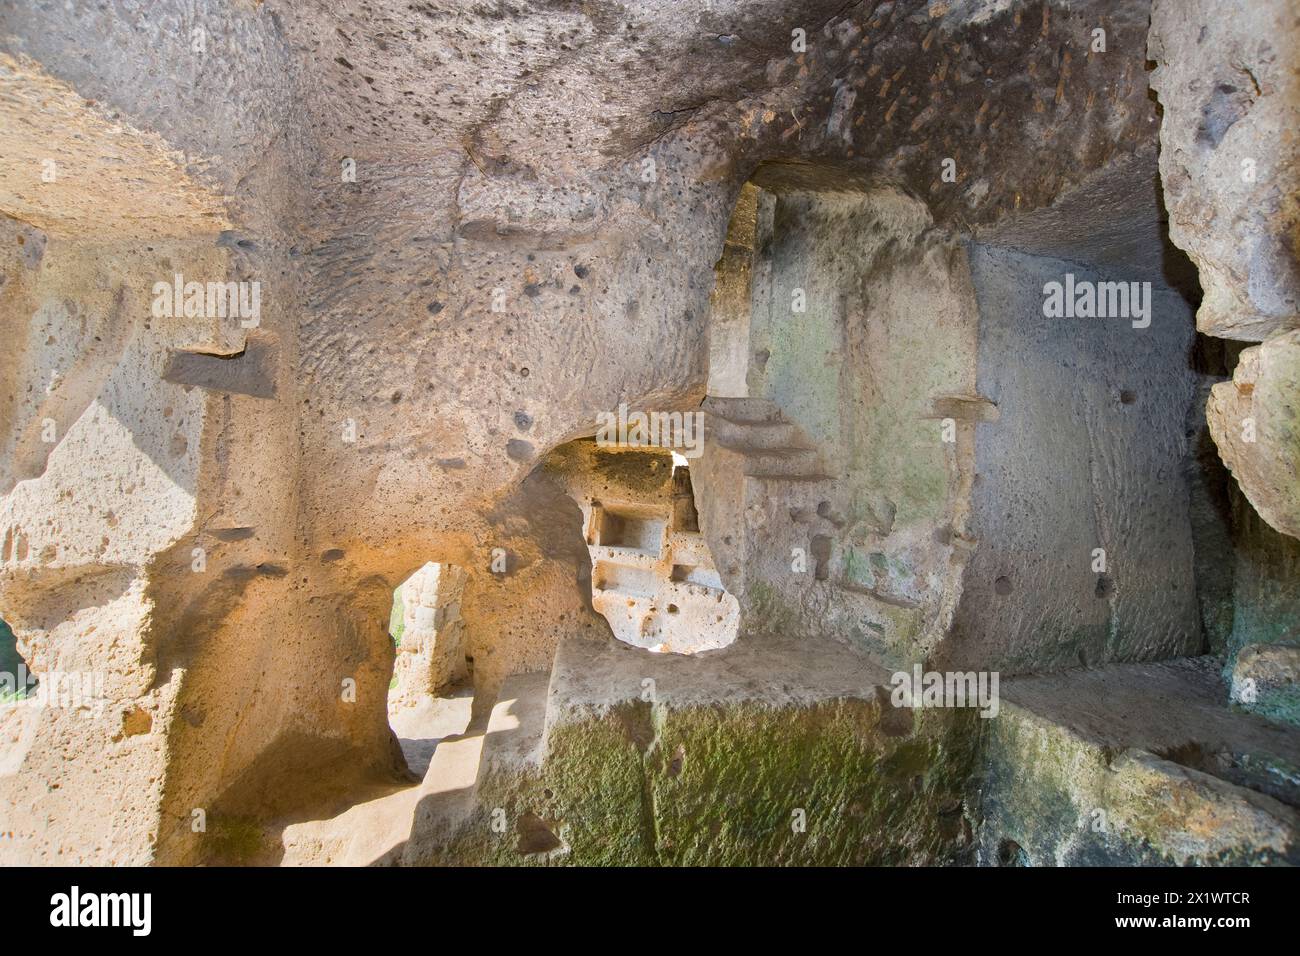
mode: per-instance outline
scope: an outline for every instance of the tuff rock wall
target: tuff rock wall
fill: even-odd
[[[599,808],[617,791],[644,827],[649,764],[684,747],[685,809],[661,817],[670,843],[598,832],[594,860],[787,860],[866,862],[859,847],[908,793],[925,795],[881,861],[949,861],[973,850],[980,801],[955,794],[971,778],[976,731],[942,720],[900,757],[867,660],[847,690],[816,661],[851,650],[895,664],[939,659],[1033,671],[1202,652],[1204,587],[1186,553],[1205,539],[1180,514],[1189,450],[1174,433],[1193,408],[1194,384],[1172,358],[1191,336],[1173,292],[1133,354],[1111,337],[1085,341],[1071,400],[1046,388],[1051,354],[1079,329],[1026,345],[1013,334],[1044,256],[1107,272],[1134,256],[1163,277],[1161,231],[1191,255],[1204,288],[1199,331],[1254,342],[1210,400],[1209,427],[1245,497],[1232,513],[1234,628],[1222,646],[1294,640],[1295,461],[1295,20],[1286,3],[1241,4],[1234,14],[1176,3],[981,1],[512,4],[495,15],[449,3],[120,2],[0,7],[1,244],[0,611],[33,669],[99,676],[103,713],[7,704],[0,792],[6,860],[146,863],[270,857],[284,818],[338,813],[363,789],[404,784],[402,757],[384,716],[395,651],[386,630],[393,589],[429,560],[466,570],[461,611],[482,723],[508,684],[609,649],[591,598],[581,509],[537,464],[616,406],[709,411],[712,450],[693,468],[702,529],[746,631],[776,639],[781,653],[759,656],[751,688],[714,714],[705,676],[680,677],[680,704],[611,724],[640,683],[602,690],[556,678],[542,699],[541,748]],[[811,750],[849,774],[824,799],[864,810],[816,853],[770,847],[743,831],[708,851],[710,793],[750,785],[744,766],[695,761],[711,733],[749,748],[772,730],[771,712],[807,722]],[[1026,483],[1049,463],[1026,453],[1026,473],[997,477],[1004,443],[1062,441],[1093,442],[1069,472],[1085,514],[1063,524],[1064,500]],[[257,318],[155,312],[155,283],[259,282]],[[733,232],[733,306],[749,284],[750,322],[719,320],[714,271],[743,197],[754,199],[754,237]],[[1109,584],[1082,570],[1056,578],[1035,568],[1091,535],[1120,554]],[[408,863],[436,858],[448,815],[413,811]],[[783,821],[810,770],[797,762],[776,775],[780,799],[742,812]],[[1071,407],[1063,431],[1028,399],[1037,388]],[[583,717],[610,749],[561,744]],[[777,319],[797,285],[808,297],[797,326]],[[777,672],[808,666],[798,692],[781,696]],[[683,662],[634,659],[641,678]],[[953,444],[933,440],[945,418],[957,423]],[[1039,627],[1075,607],[1086,622]],[[858,794],[877,767],[889,786]],[[994,267],[1027,254],[1015,278]],[[1159,192],[1149,162],[1160,136]]]

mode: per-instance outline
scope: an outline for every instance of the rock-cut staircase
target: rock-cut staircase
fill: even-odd
[[[786,418],[779,406],[768,398],[707,397],[701,408],[707,413],[706,432],[717,445],[744,457],[742,471],[745,476],[758,479],[790,481],[818,481],[830,478],[830,472],[822,455],[800,427]]]

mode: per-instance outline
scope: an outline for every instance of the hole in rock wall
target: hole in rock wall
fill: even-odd
[[[0,704],[12,703],[27,699],[37,689],[38,683],[18,650],[16,638],[12,630],[4,620],[0,618]]]
[[[723,647],[735,641],[739,619],[739,604],[723,585],[702,532],[687,460],[665,448],[605,446],[582,438],[554,450],[544,466],[557,476],[582,511],[583,533],[591,561],[591,597],[593,609],[607,620],[616,639],[654,651],[688,654]]]
[[[460,612],[467,574],[453,565],[430,562],[422,566],[395,590],[389,628],[396,650],[393,676],[389,686],[388,709],[389,724],[398,738],[409,769],[422,778],[441,739],[464,732],[469,724],[473,700],[472,661],[466,654],[465,628]]]
[[[998,845],[997,858],[998,865],[1002,867],[1025,867],[1029,866],[1028,856],[1021,846],[1015,841],[1011,839],[1002,839]]]
[[[610,505],[601,507],[596,513],[599,519],[598,544],[608,548],[616,548],[639,552],[657,558],[661,553],[667,521],[665,517],[656,513],[654,509],[637,506],[620,506]]]
[[[19,772],[26,756],[35,739],[42,708],[34,701],[40,684],[18,649],[16,637],[6,621],[0,618],[0,778],[9,777]],[[31,702],[34,706],[24,706],[25,702]]]

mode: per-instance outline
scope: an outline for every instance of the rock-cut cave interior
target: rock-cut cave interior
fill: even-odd
[[[18,0],[0,10],[0,864],[146,866],[1280,866],[1300,863],[1300,17],[1295,0],[427,0]]]

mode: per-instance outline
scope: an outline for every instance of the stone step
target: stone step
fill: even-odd
[[[760,398],[743,398],[710,396],[705,398],[700,408],[707,413],[735,424],[772,424],[786,421],[780,407],[770,399]]]
[[[410,836],[402,850],[401,863],[408,866],[422,866],[437,862],[442,849],[452,842],[457,832],[470,821],[484,777],[493,774],[517,775],[540,768],[546,723],[550,673],[519,674],[506,679],[488,716],[473,721],[464,735],[440,742],[419,791],[419,803],[415,806],[410,829]],[[517,838],[513,833],[506,838],[513,844]]]
[[[769,450],[803,450],[811,447],[798,426],[788,421],[739,423],[711,415],[707,420],[706,434],[720,446],[744,454]]]
[[[748,455],[745,461],[743,472],[746,477],[790,481],[814,481],[825,480],[831,477],[820,455],[814,450],[801,449],[784,452],[770,451]]]
[[[703,401],[702,409],[708,413],[707,424],[712,438],[720,446],[744,456],[743,474],[747,477],[772,480],[797,481],[818,481],[830,477],[822,457],[798,425],[786,419],[780,407],[768,398],[727,398],[710,396]]]

